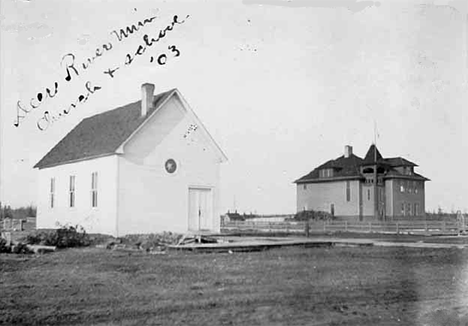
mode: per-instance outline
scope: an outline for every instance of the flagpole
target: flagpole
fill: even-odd
[[[374,119],[374,161],[378,160],[377,159],[376,153],[377,149],[376,150],[377,146],[377,142],[376,138],[377,140],[376,133],[376,122]]]

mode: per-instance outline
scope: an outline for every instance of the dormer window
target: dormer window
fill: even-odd
[[[412,175],[413,173],[413,167],[409,166],[406,166],[402,167],[402,174],[407,175]]]
[[[333,177],[333,169],[322,169],[320,170],[319,171],[319,176],[320,178],[324,178]]]

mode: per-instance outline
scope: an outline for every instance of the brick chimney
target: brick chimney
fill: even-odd
[[[142,92],[141,109],[141,116],[144,117],[147,115],[148,111],[152,106],[153,104],[153,99],[155,86],[156,85],[148,83],[144,83],[146,84],[142,84],[141,88]]]
[[[350,157],[353,153],[352,148],[353,150],[352,146],[348,145],[345,146],[344,157],[346,158]]]

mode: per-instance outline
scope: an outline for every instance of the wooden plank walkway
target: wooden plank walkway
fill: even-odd
[[[369,246],[400,247],[425,248],[454,248],[461,249],[468,248],[468,244],[446,243],[431,243],[419,241],[417,242],[405,242],[389,241],[377,239],[335,238],[295,238],[245,237],[232,237],[225,239],[231,242],[211,243],[192,243],[185,245],[177,245],[167,247],[172,250],[200,251],[205,252],[236,252],[259,251],[275,248],[297,246],[308,248],[342,246],[352,247]]]

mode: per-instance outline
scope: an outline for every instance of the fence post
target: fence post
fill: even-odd
[[[325,219],[323,222],[323,230],[325,233],[326,229],[326,223],[327,223]]]
[[[445,234],[446,230],[446,223],[445,219],[442,223],[442,230]]]
[[[399,224],[400,223],[396,222],[396,233],[399,234]]]
[[[424,227],[426,234],[428,231],[428,229],[427,222],[425,219],[424,223]]]
[[[348,221],[345,221],[345,230],[347,233],[348,229]]]
[[[372,222],[369,222],[369,232],[372,232]]]
[[[305,225],[305,233],[306,237],[309,237],[310,233],[310,229],[309,220],[306,220]]]

